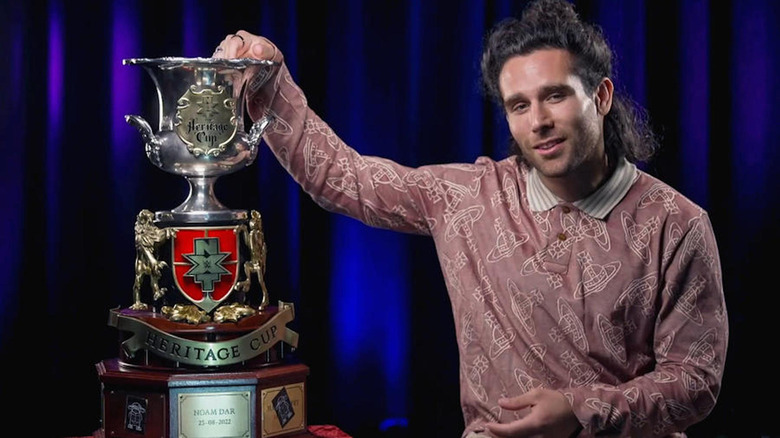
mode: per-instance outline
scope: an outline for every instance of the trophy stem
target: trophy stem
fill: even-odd
[[[185,177],[190,186],[189,195],[183,203],[171,211],[163,211],[155,213],[156,222],[173,222],[196,223],[243,220],[247,218],[247,210],[231,210],[218,201],[215,195],[214,187],[218,176],[199,176],[195,177]]]
[[[180,206],[173,210],[175,212],[201,211],[226,210],[227,208],[216,199],[214,188],[217,176],[205,176],[203,177],[185,177],[190,187],[188,198]]]

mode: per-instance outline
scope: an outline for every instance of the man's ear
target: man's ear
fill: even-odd
[[[594,95],[597,110],[600,115],[605,116],[610,111],[612,103],[612,99],[614,91],[614,85],[610,79],[605,77],[599,84],[596,89],[595,96]]]

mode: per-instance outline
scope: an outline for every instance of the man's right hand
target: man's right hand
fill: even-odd
[[[229,59],[238,58],[252,58],[262,60],[269,60],[278,61],[277,56],[281,56],[276,46],[267,39],[263,37],[249,33],[243,30],[240,30],[233,34],[228,34],[216,48],[213,55],[214,58],[225,58]]]

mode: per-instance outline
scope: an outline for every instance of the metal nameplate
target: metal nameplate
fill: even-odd
[[[202,392],[184,393],[178,395],[178,438],[252,438],[252,422],[251,395],[250,391],[237,391],[235,392]]]

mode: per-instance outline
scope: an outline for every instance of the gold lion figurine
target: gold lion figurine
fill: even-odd
[[[261,216],[259,212],[252,210],[249,224],[249,230],[244,229],[243,232],[244,239],[250,250],[251,260],[244,262],[244,268],[246,279],[237,283],[237,288],[244,292],[249,290],[251,283],[251,278],[253,273],[257,276],[262,292],[262,300],[259,308],[261,310],[268,306],[269,300],[268,292],[264,280],[264,276],[266,264],[267,249],[265,244]]]
[[[135,245],[136,249],[135,276],[133,291],[134,302],[130,309],[137,310],[148,310],[148,305],[141,302],[140,290],[144,276],[149,276],[150,285],[153,291],[153,296],[155,301],[161,298],[167,292],[165,288],[160,288],[158,283],[164,269],[169,265],[164,261],[157,260],[156,253],[159,247],[167,240],[175,235],[175,230],[171,228],[160,229],[153,224],[154,214],[150,211],[145,209],[139,212],[135,225]]]

